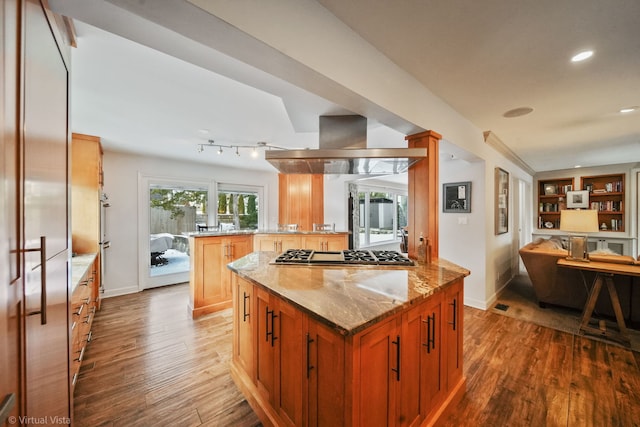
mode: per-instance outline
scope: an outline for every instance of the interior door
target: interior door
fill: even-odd
[[[68,210],[68,72],[41,4],[35,0],[25,2],[24,33],[23,127],[24,131],[23,150],[24,179],[23,185],[25,259],[25,296],[26,415],[35,419],[66,419],[70,417],[68,318],[69,237]]]

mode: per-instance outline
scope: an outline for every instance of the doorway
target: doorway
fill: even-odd
[[[147,176],[141,178],[139,204],[139,289],[144,289],[180,283],[189,282],[190,260],[189,242],[186,233],[197,231],[198,225],[211,224],[215,219],[215,215],[211,215],[209,207],[212,184],[208,182],[195,180],[171,179]]]

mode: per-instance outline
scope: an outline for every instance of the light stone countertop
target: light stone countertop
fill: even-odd
[[[72,257],[71,264],[71,293],[75,290],[82,278],[95,260],[97,253],[91,253],[89,254],[80,254]]]
[[[445,260],[440,259],[428,264],[418,263],[414,266],[346,265],[337,266],[317,265],[275,265],[271,263],[278,254],[274,252],[254,252],[229,264],[228,268],[255,284],[282,298],[308,314],[344,335],[353,335],[378,322],[417,303],[442,290],[457,280],[469,275],[470,271]]]

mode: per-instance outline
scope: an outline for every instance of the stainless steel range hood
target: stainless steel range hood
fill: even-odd
[[[271,150],[265,152],[265,159],[271,163],[279,172],[287,174],[354,174],[387,175],[406,172],[411,165],[427,157],[427,148],[366,148],[367,118],[357,115],[345,116],[320,116],[319,126],[319,149],[287,150]]]

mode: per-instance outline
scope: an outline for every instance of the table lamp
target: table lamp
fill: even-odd
[[[597,210],[560,210],[560,230],[568,232],[568,238],[569,242],[567,259],[577,261],[583,261],[588,262],[587,253],[587,233],[599,232]]]

